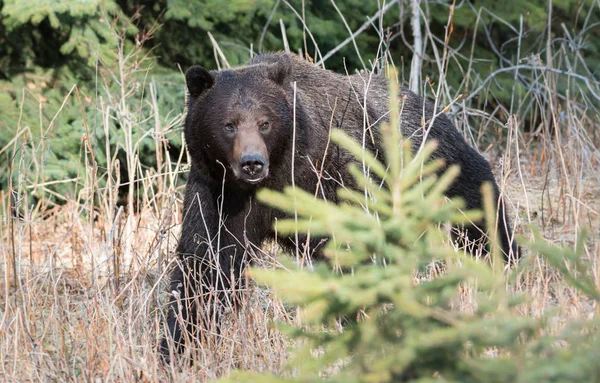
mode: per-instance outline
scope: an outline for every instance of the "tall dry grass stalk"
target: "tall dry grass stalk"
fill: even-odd
[[[43,178],[45,146],[53,142],[31,139],[29,126],[18,126],[14,141],[0,151],[11,153],[12,184],[0,193],[1,222],[0,227],[0,378],[4,381],[199,381],[216,378],[235,368],[281,373],[291,344],[268,325],[272,319],[301,323],[294,309],[286,309],[266,291],[249,287],[240,310],[230,310],[223,332],[200,338],[192,351],[197,363],[162,368],[155,350],[164,327],[167,274],[173,260],[183,212],[179,180],[188,168],[184,153],[174,162],[168,154],[168,134],[181,134],[182,116],[159,109],[156,84],[149,74],[148,54],[137,47],[128,51],[123,43],[115,48],[119,62],[113,70],[99,63],[98,97],[90,101],[83,100],[76,86],[64,97],[67,102],[92,103],[100,118],[85,118],[86,136],[82,138],[81,167],[77,178],[63,181],[73,184],[73,195],[55,195]],[[461,89],[452,89],[443,75],[449,65],[459,65],[464,54],[448,46],[449,35],[441,39],[431,34],[425,21],[421,20],[423,41],[433,48],[434,58],[441,74],[435,87],[426,82],[419,88],[446,108],[468,141],[487,155],[498,178],[518,233],[528,233],[527,224],[538,225],[549,240],[560,244],[571,245],[579,229],[589,228],[592,235],[585,248],[590,271],[600,284],[600,199],[599,100],[600,88],[592,73],[583,78],[568,71],[568,65],[586,67],[585,59],[576,53],[568,64],[564,60],[570,35],[548,40],[546,55],[513,58],[512,65],[485,76],[472,72],[473,52],[472,48]],[[506,287],[511,291],[526,291],[533,299],[520,306],[516,315],[538,316],[550,309],[556,310],[546,330],[556,333],[571,319],[593,316],[598,309],[564,284],[540,258],[512,285]],[[496,76],[508,72],[531,83],[529,94],[515,94],[510,106],[499,105],[491,114],[474,108],[474,95],[485,101],[495,99],[489,87]],[[112,123],[118,123],[126,136],[114,152],[108,140],[102,144],[106,153],[106,167],[99,167],[90,132],[102,130],[107,138]],[[377,22],[384,13],[399,9],[387,4],[356,33],[373,28],[381,35],[379,62],[364,62],[367,69],[379,70],[389,57],[384,29]],[[156,148],[156,168],[145,169],[138,156],[142,140],[153,140]],[[276,246],[266,245],[259,252],[258,264],[275,267],[279,255]],[[477,304],[476,291],[464,286],[459,309],[468,311]],[[29,144],[35,155],[32,163],[25,163],[19,147]],[[536,116],[537,126],[525,126],[521,115]],[[559,76],[568,79],[568,89],[562,92],[556,87]],[[120,205],[119,188],[126,187],[127,204]],[[421,18],[428,15],[427,2],[420,2]],[[21,104],[39,102],[23,94]],[[146,121],[154,122],[148,131],[139,131]],[[316,61],[324,61],[331,55],[317,53]],[[110,91],[109,82],[118,83],[119,92]],[[121,179],[122,167],[127,168],[128,182]],[[521,41],[524,26],[520,24],[516,38]],[[53,124],[39,127],[48,135]],[[442,271],[432,267],[428,279]],[[140,89],[151,97],[139,100]],[[59,205],[48,202],[50,195],[60,201]],[[28,206],[32,193],[38,202]],[[148,74],[140,83],[139,71]],[[215,52],[219,52],[218,41],[214,40]],[[355,33],[344,44],[352,43]],[[300,18],[302,9],[294,12]]]

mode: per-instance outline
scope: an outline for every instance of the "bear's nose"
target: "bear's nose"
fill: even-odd
[[[253,176],[262,171],[264,166],[264,159],[260,155],[256,155],[244,155],[241,159],[241,167],[246,174]]]

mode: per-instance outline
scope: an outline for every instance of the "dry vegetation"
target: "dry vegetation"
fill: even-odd
[[[158,167],[144,172],[136,158],[138,141],[122,143],[128,159],[125,165],[109,159],[107,168],[98,168],[87,138],[83,136],[81,154],[85,167],[81,167],[73,195],[60,196],[61,204],[52,204],[48,187],[38,175],[43,169],[43,139],[33,150],[40,154],[38,163],[24,164],[18,154],[28,128],[24,125],[10,147],[0,148],[0,152],[15,153],[10,164],[18,179],[9,189],[0,191],[1,214],[0,231],[0,380],[9,381],[203,381],[218,377],[235,368],[280,373],[292,344],[268,325],[274,319],[300,323],[297,310],[286,308],[263,289],[250,288],[241,310],[228,316],[224,332],[207,336],[196,350],[198,362],[175,369],[161,367],[156,351],[165,315],[166,285],[180,227],[182,190],[177,181],[188,168],[184,158],[173,163],[166,154],[165,136],[181,126],[181,116],[173,116],[166,127],[158,123],[150,135],[156,142]],[[531,108],[537,111],[536,126],[526,126],[519,115],[510,115],[516,107],[499,107],[493,115],[474,110],[469,102],[457,99],[442,77],[430,89],[444,106],[451,104],[450,113],[467,139],[488,157],[510,206],[517,233],[529,235],[528,225],[535,224],[552,243],[571,245],[579,231],[586,228],[591,236],[584,249],[590,272],[600,287],[600,143],[597,93],[590,96],[590,89],[600,89],[591,76],[588,83],[576,78],[570,79],[568,92],[557,90],[556,81],[561,74],[546,69],[564,67],[560,50],[544,58],[537,68],[523,68],[532,84]],[[514,285],[506,287],[512,291],[525,291],[532,299],[519,307],[515,315],[537,316],[548,310],[554,310],[546,331],[557,332],[571,319],[594,316],[598,308],[562,283],[553,270],[536,258]],[[120,52],[121,71],[106,75],[121,79],[124,87],[120,95],[94,101],[105,118],[121,118],[125,129],[134,130],[142,112],[157,116],[152,104],[140,104],[140,110],[121,109],[125,97],[134,97],[127,76],[140,67],[138,55]],[[139,183],[142,193],[129,195],[138,210],[132,213],[118,203],[119,167],[127,166]],[[458,65],[454,58],[458,53],[437,42],[439,65]],[[258,258],[264,265],[275,265],[279,254],[277,248],[265,247]],[[463,290],[460,310],[468,310],[477,302],[473,291]],[[24,102],[40,103],[33,95],[23,92]],[[108,187],[98,188],[98,179],[103,179]],[[37,203],[29,205],[31,195],[37,196]],[[471,72],[472,82],[483,83]],[[152,83],[144,84],[151,93]],[[101,130],[105,121],[96,122]],[[494,98],[490,93],[479,96]]]

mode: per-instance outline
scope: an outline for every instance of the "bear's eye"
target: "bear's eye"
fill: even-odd
[[[270,125],[268,121],[264,121],[266,122],[262,122],[259,127],[261,131],[265,132],[266,131],[269,129]]]
[[[226,123],[224,127],[227,132],[235,132],[236,130],[236,128],[234,124],[232,123]]]

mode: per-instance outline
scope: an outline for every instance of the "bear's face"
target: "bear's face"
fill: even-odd
[[[267,179],[276,161],[290,140],[292,125],[292,113],[286,90],[288,73],[285,63],[262,64],[239,69],[211,72],[197,66],[191,67],[185,75],[190,97],[185,127],[185,133],[189,151],[194,161],[200,161],[221,172],[225,168],[227,179],[247,185],[257,185]]]

